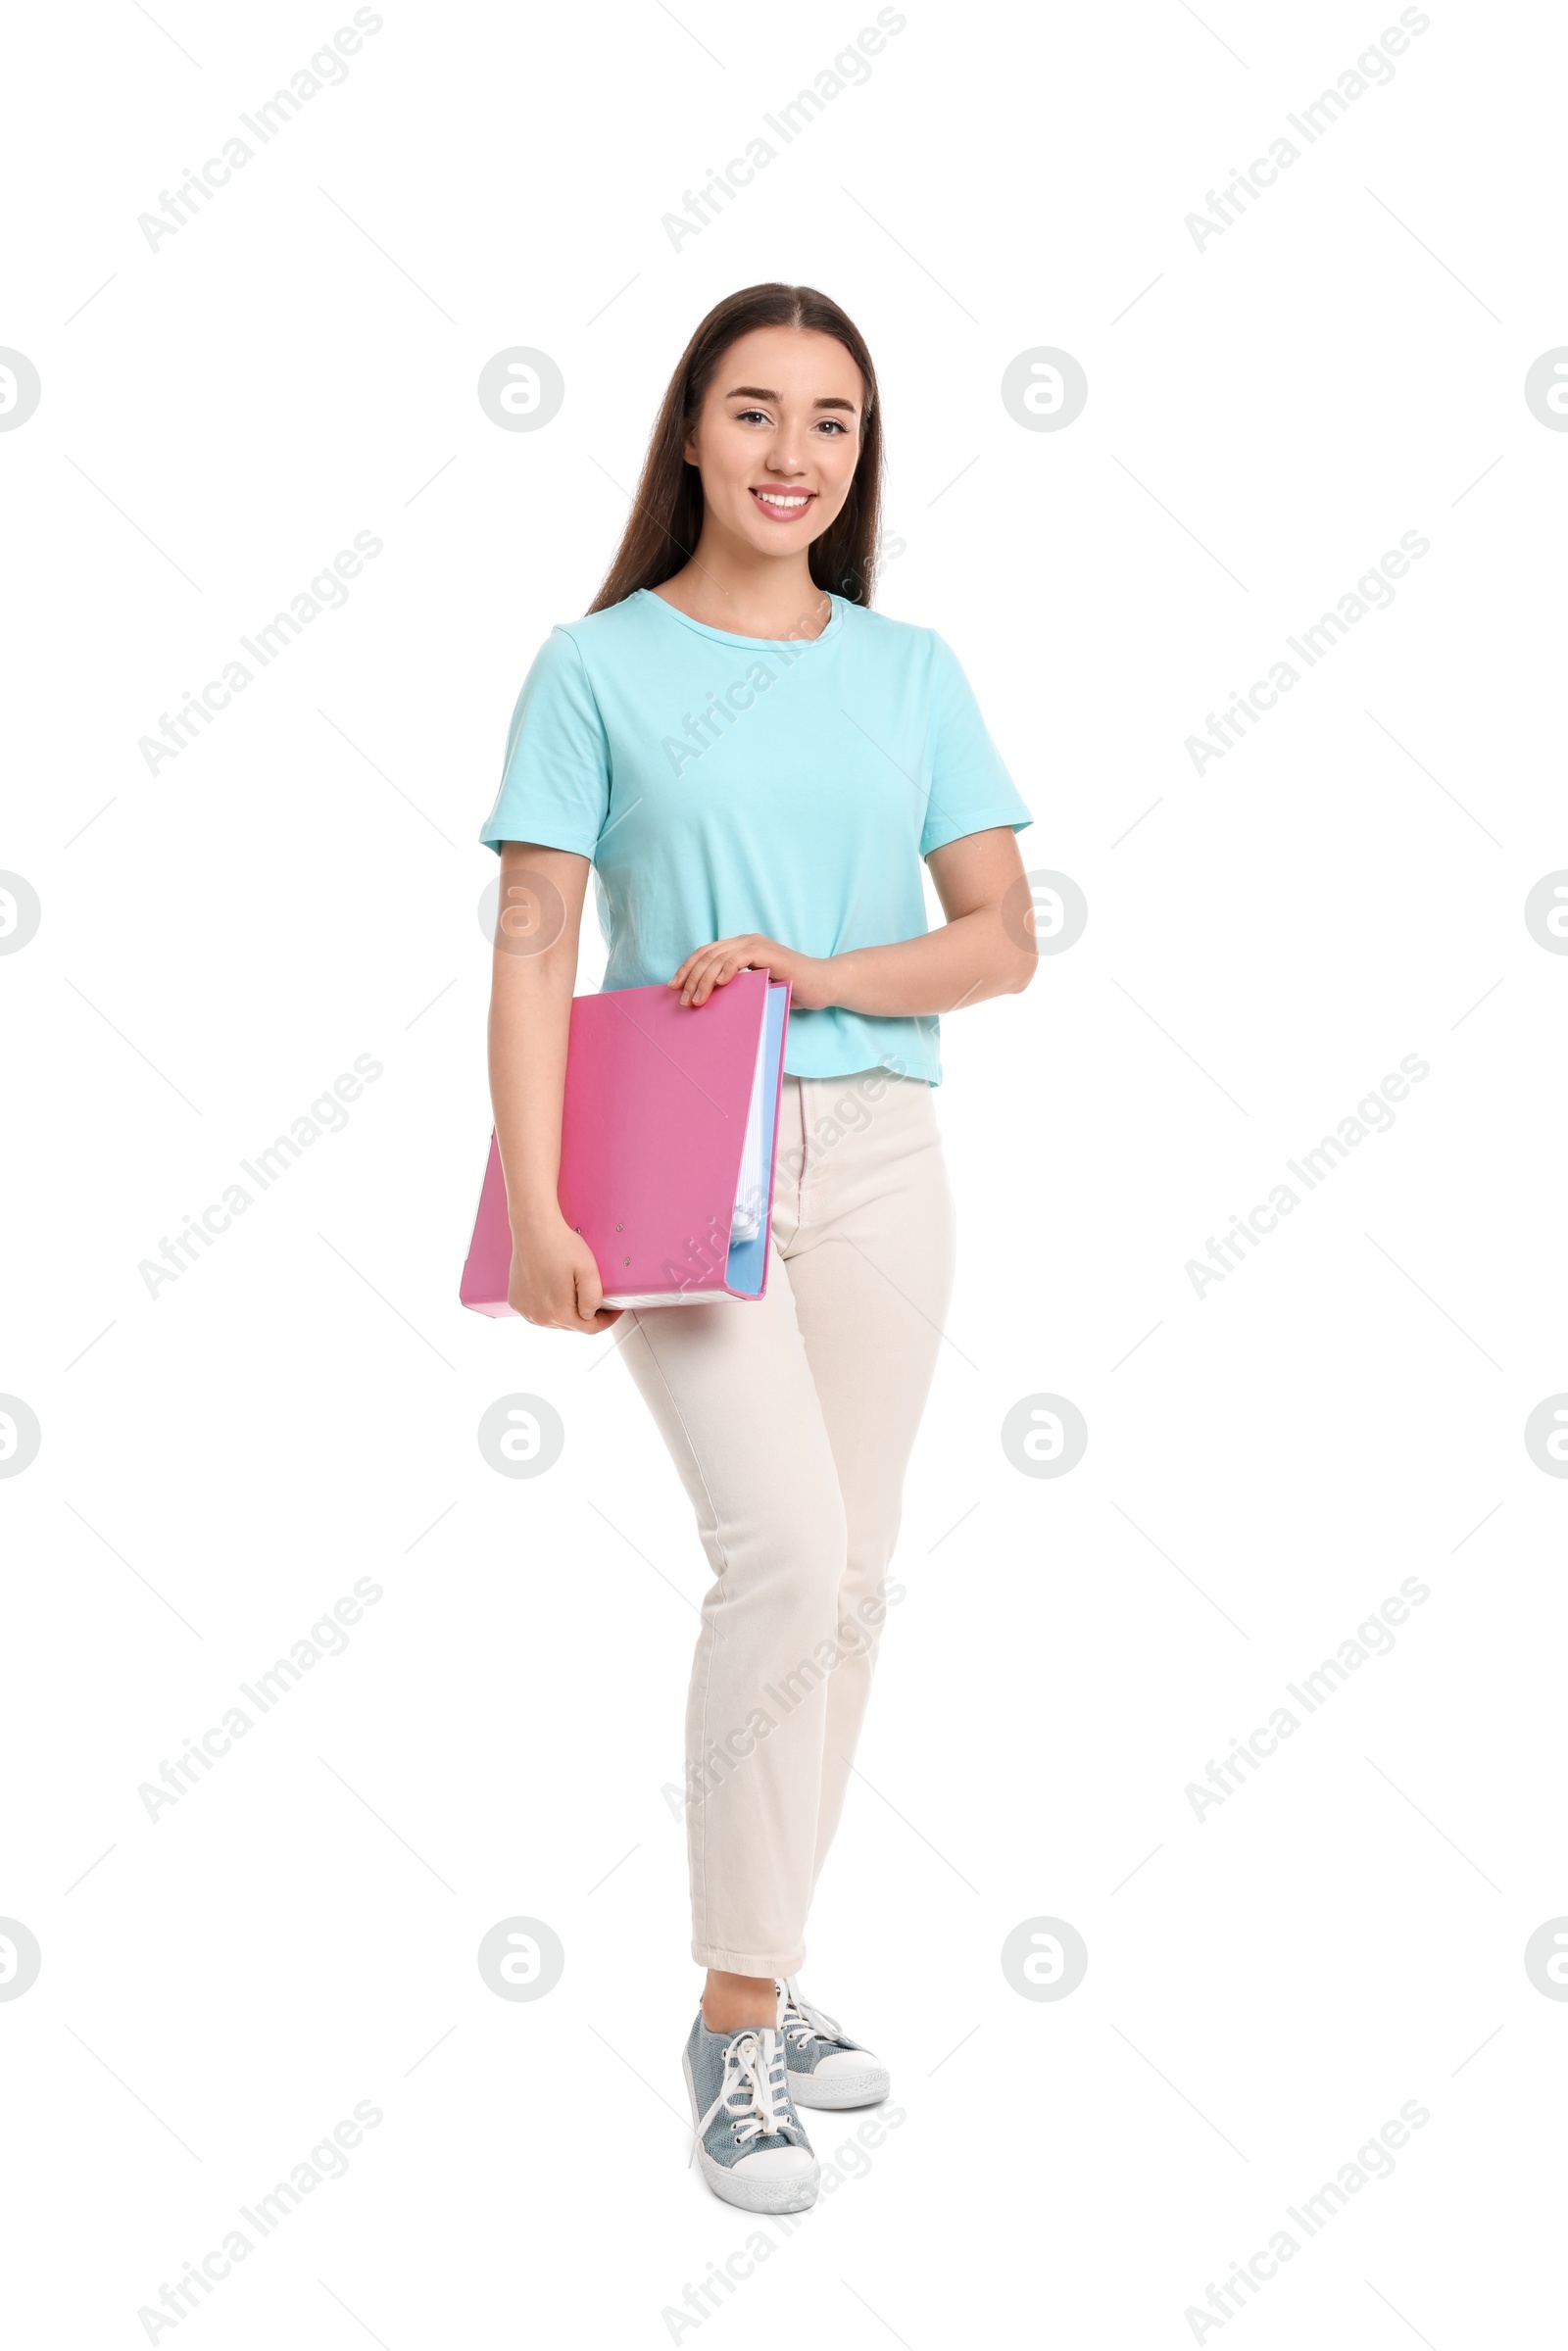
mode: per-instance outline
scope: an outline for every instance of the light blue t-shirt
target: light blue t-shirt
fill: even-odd
[[[538,652],[515,704],[500,790],[479,838],[493,848],[514,840],[581,854],[595,863],[608,990],[667,982],[695,948],[756,931],[815,957],[900,942],[927,933],[920,859],[936,848],[982,829],[1033,821],[990,738],[958,661],[940,636],[833,596],[829,623],[813,641],[778,641],[734,635],[692,620],[651,590],[639,590],[611,609],[557,627]],[[795,1075],[830,1078],[878,1064],[940,1083],[938,1017],[878,1017],[836,1007],[791,1011],[785,1068]]]

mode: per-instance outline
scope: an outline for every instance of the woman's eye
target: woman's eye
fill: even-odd
[[[848,429],[841,420],[829,418],[821,420],[821,429],[830,430],[835,437],[842,437]]]

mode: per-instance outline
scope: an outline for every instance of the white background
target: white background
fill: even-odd
[[[0,966],[11,1107],[2,1388],[39,1416],[39,1456],[1,1487],[8,1814],[0,1909],[39,1938],[39,1981],[1,2011],[16,2341],[111,2347],[149,2339],[137,2316],[364,2099],[384,2121],[163,2343],[342,2345],[990,2342],[1468,2346],[1533,2339],[1557,2294],[1565,2011],[1526,1978],[1526,1938],[1562,1911],[1563,1485],[1526,1455],[1525,1416],[1563,1388],[1563,960],[1526,931],[1526,892],[1566,862],[1559,720],[1565,440],[1526,408],[1525,369],[1562,342],[1562,24],[1543,9],[1449,7],[1228,231],[1199,249],[1184,222],[1398,17],[1365,2],[1019,11],[914,0],[881,57],[714,223],[674,250],[662,221],[875,13],[396,5],[351,66],[156,252],[136,223],[349,18],[299,0],[259,11],[98,3],[14,25],[2,165],[14,248],[0,337],[40,370],[38,413],[1,442],[12,694],[1,862],[39,893],[39,934]],[[948,1021],[940,1109],[961,1214],[960,1282],[908,1493],[883,1666],[845,1823],[812,1921],[806,1988],[889,2060],[906,2122],[716,2310],[681,2301],[750,2231],[691,2172],[677,2055],[694,2007],[682,1830],[669,1808],[703,1561],[683,1494],[612,1347],[478,1319],[456,1297],[488,1134],[480,845],[516,686],[547,628],[585,610],[613,549],[659,395],[697,318],[727,291],[771,276],[821,285],[858,320],[880,367],[891,455],[883,609],[949,637],[1035,817],[1025,862],[1074,877],[1090,923],[1029,990]],[[137,744],[363,529],[384,552],[193,746],[150,775]],[[1197,775],[1184,743],[1409,530],[1431,551],[1237,749]],[[350,1638],[156,1823],[136,1792],[364,1576],[383,1591]],[[384,1069],[331,1133],[155,1299],[137,1268],[363,1053]],[[1185,1269],[1408,1053],[1431,1075],[1239,1269],[1199,1298]],[[1431,1596],[1252,1779],[1200,1821],[1185,1790],[1410,1576]],[[1184,2315],[1410,2100],[1431,2120],[1243,2310],[1205,2331]],[[474,1443],[480,1413],[517,1390],[554,1401],[567,1442],[547,1477],[500,1479]],[[481,1934],[513,1914],[550,1923],[567,1965],[544,2000],[498,2000],[474,1964]],[[474,394],[483,363],[514,344],[549,352],[567,394],[547,429],[500,431]],[[1035,1393],[1070,1396],[1091,1434],[1069,1476],[1021,1477],[998,1442],[1004,1413]],[[1091,389],[1069,429],[1025,431],[999,397],[1005,365],[1037,345],[1071,351]],[[1021,1999],[1000,1968],[1004,1935],[1038,1915],[1077,1927],[1090,1969],[1066,2000]]]

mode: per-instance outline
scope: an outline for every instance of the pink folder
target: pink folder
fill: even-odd
[[[777,1119],[791,988],[762,971],[742,971],[700,1006],[681,1005],[677,990],[656,986],[577,996],[571,1004],[558,1198],[564,1214],[590,1245],[604,1282],[606,1305],[651,1306],[760,1298],[765,1294]],[[472,1240],[460,1287],[462,1304],[493,1317],[508,1316],[512,1240],[499,1148],[493,1133]]]

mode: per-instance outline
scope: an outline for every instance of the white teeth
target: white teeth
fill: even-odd
[[[760,492],[753,492],[762,503],[793,511],[803,508],[809,500],[806,494],[797,496]]]

